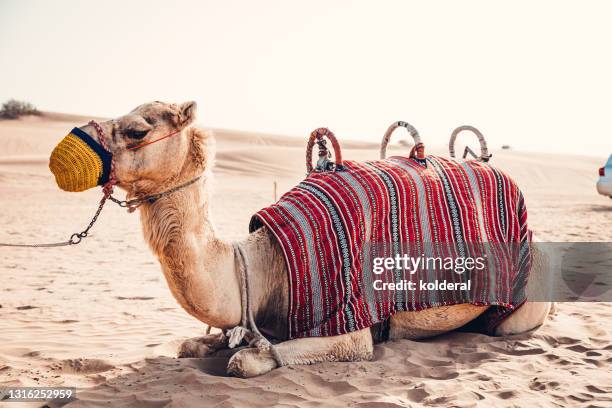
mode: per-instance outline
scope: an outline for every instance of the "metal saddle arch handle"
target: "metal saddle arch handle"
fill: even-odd
[[[380,155],[381,160],[386,158],[386,150],[392,134],[397,128],[402,127],[406,128],[406,129],[413,138],[415,144],[410,153],[410,157],[416,157],[420,159],[425,159],[424,149],[424,145],[418,132],[415,127],[407,122],[403,121],[396,121],[390,125],[385,133],[381,142]]]
[[[307,174],[314,172],[330,171],[341,170],[343,162],[340,145],[333,132],[326,128],[322,127],[311,132],[308,142],[306,152],[306,164]],[[317,143],[319,152],[318,153],[319,158],[316,167],[313,167],[312,160],[312,154],[315,143]],[[331,156],[324,138],[326,138],[331,141],[334,152],[335,161],[333,162],[329,160]]]
[[[455,158],[455,145],[456,139],[459,133],[463,131],[469,131],[475,134],[479,140],[481,152],[480,156],[477,156],[467,145],[464,151],[463,158],[465,159],[468,153],[472,155],[477,161],[488,162],[492,155],[488,151],[486,140],[482,133],[478,129],[473,126],[468,125],[464,125],[458,127],[452,132],[449,143],[449,151],[451,158]]]

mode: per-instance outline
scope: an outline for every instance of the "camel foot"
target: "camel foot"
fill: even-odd
[[[246,348],[233,355],[229,361],[227,368],[227,373],[242,378],[248,378],[258,376],[266,373],[277,367],[276,362],[269,352],[261,352],[257,349],[253,348]]]
[[[220,349],[227,348],[228,338],[222,333],[218,333],[214,334],[210,334],[205,336],[192,338],[183,342],[179,348],[178,353],[178,358],[202,358],[213,354]]]

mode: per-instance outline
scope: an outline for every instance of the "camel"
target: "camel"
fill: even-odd
[[[171,293],[186,312],[207,325],[221,329],[221,333],[216,333],[187,340],[179,347],[179,357],[203,358],[228,347],[228,339],[224,331],[241,324],[241,291],[234,245],[218,238],[209,210],[210,196],[208,188],[211,182],[216,143],[211,132],[193,125],[196,117],[196,102],[177,104],[153,102],[141,105],[126,115],[100,124],[106,136],[106,143],[113,154],[117,186],[126,192],[129,199],[164,191],[200,176],[197,181],[152,203],[144,203],[139,208],[143,234],[150,248],[158,259]],[[279,340],[275,347],[287,366],[333,361],[355,361],[372,359],[374,342],[371,329],[365,329],[338,336],[287,340],[288,287],[286,265],[279,244],[265,227],[251,234],[239,243],[248,262],[253,314],[260,329],[266,336]],[[402,312],[394,315],[389,322],[389,339],[422,339],[454,330],[473,320],[486,310],[487,306],[463,304],[433,308],[417,312]],[[550,302],[527,302],[495,329],[495,335],[502,336],[528,332],[542,325],[551,307]],[[261,375],[278,367],[271,353],[253,348],[242,348],[232,355],[227,366],[228,373],[243,378]],[[547,255],[534,248],[534,262],[527,291],[528,299],[534,294],[548,267]],[[176,136],[137,150],[128,150],[130,146],[158,138],[173,132],[179,132]],[[95,139],[99,136],[91,124],[80,128]]]

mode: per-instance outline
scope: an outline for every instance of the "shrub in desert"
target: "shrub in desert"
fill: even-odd
[[[0,110],[0,118],[7,119],[15,119],[21,116],[32,115],[39,115],[40,113],[33,104],[23,101],[19,101],[14,99],[10,99],[2,104],[2,108]]]
[[[398,146],[399,145],[403,147],[411,147],[414,145],[410,141],[402,139],[401,138],[398,142]]]

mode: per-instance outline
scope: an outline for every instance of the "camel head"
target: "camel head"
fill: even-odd
[[[190,126],[194,122],[196,115],[196,102],[188,102],[177,104],[156,101],[140,105],[125,116],[99,123],[103,130],[106,149],[112,153],[114,168],[114,174],[118,182],[117,186],[127,191],[129,195],[139,193],[147,193],[194,177],[202,173],[211,159],[206,152],[208,133]],[[54,159],[57,150],[65,144],[63,140],[53,153],[50,166],[61,188],[71,191],[81,191],[103,183],[103,170],[98,171],[101,180],[74,183],[80,184],[81,188],[65,188],[66,182],[62,186],[59,175],[70,171],[74,174],[83,170],[58,168],[60,160]],[[87,134],[98,143],[100,135],[92,124],[74,130],[67,138],[75,134],[80,135],[81,139],[87,139]],[[63,160],[61,164],[65,163],[72,164],[75,160]],[[109,155],[107,159],[97,162],[110,162]],[[96,157],[104,157],[104,151]],[[101,147],[93,145],[93,150]],[[68,175],[73,178],[78,176]],[[69,152],[65,154],[76,154]]]

